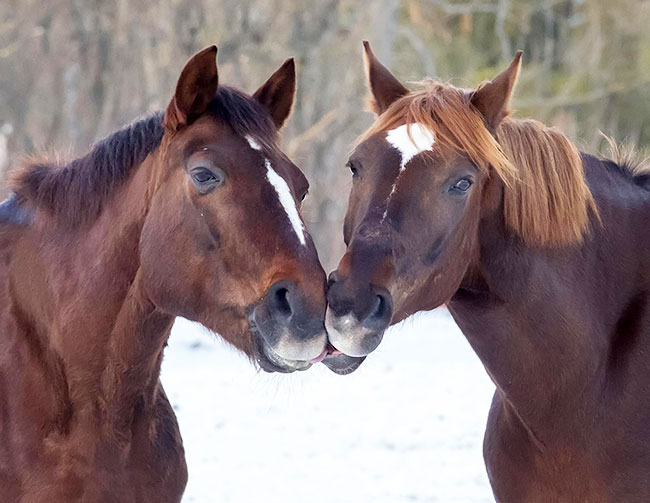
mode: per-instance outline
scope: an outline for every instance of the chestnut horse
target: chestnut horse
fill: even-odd
[[[519,71],[521,52],[501,75],[472,91],[436,81],[423,81],[417,90],[408,91],[374,56],[366,42],[365,51],[373,108],[379,118],[361,138],[348,163],[354,177],[344,229],[347,251],[330,280],[326,325],[332,345],[351,356],[364,356],[377,347],[386,328],[412,314],[445,303],[496,385],[484,443],[484,455],[495,498],[500,502],[650,502],[650,356],[650,170],[624,162],[604,161],[580,152],[563,134],[536,121],[510,118],[508,104]]]
[[[202,323],[256,361],[265,370],[287,372],[304,369],[328,352],[324,327],[325,277],[312,241],[303,224],[297,207],[309,188],[306,178],[277,147],[277,132],[291,111],[295,88],[294,60],[289,60],[251,96],[219,84],[214,45],[195,55],[184,67],[168,109],[138,121],[97,144],[87,155],[60,167],[33,162],[15,175],[12,196],[0,206],[1,285],[0,342],[0,502],[179,502],[188,477],[176,418],[159,380],[163,350],[176,315]]]

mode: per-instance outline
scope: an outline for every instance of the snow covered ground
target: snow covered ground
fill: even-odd
[[[284,503],[305,502],[312,503],[493,502],[481,454],[482,435],[494,387],[470,347],[445,309],[417,315],[390,330],[381,345],[354,374],[339,377],[320,365],[306,372],[283,375],[258,373],[248,361],[199,326],[180,319],[173,328],[161,375],[168,395],[176,410],[185,446],[190,478],[183,502]]]

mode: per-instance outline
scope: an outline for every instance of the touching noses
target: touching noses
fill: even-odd
[[[328,295],[328,307],[326,315],[326,326],[330,342],[335,348],[348,355],[358,357],[365,356],[377,348],[381,341],[385,330],[390,324],[393,312],[393,299],[387,289],[376,285],[370,282],[356,279],[349,275],[344,278],[338,269],[330,275]]]

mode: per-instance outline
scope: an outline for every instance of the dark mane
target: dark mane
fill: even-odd
[[[64,165],[56,165],[38,162],[28,164],[13,176],[12,187],[19,203],[28,201],[36,207],[44,209],[69,226],[74,227],[97,218],[106,202],[116,189],[123,185],[137,167],[160,145],[164,132],[163,122],[164,112],[158,111],[147,117],[139,119],[95,144],[89,153]],[[277,132],[270,116],[262,106],[245,94],[232,88],[221,86],[208,109],[208,113],[229,125],[235,133],[244,137],[250,135],[268,148],[275,148]]]
[[[42,163],[30,163],[13,177],[12,187],[20,202],[28,201],[35,206],[46,210],[72,226],[76,225],[98,216],[106,200],[130,175],[132,168],[141,164],[147,156],[159,146],[163,136],[163,113],[159,111],[149,116],[136,121],[95,144],[91,151],[82,157],[60,166]]]
[[[604,154],[606,166],[632,182],[646,189],[650,190],[650,156],[645,155],[636,149],[633,144],[624,142],[620,143],[605,134],[601,133],[607,143],[607,148]],[[611,161],[606,160],[611,159]]]

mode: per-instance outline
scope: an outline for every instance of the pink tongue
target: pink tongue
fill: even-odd
[[[335,348],[330,344],[328,342],[328,344],[321,354],[317,357],[308,361],[311,363],[318,363],[320,362],[329,355],[333,355],[331,356],[342,354],[342,352]]]
[[[327,356],[328,352],[328,348],[326,347],[319,356],[308,361],[311,363],[318,363],[320,362]]]

